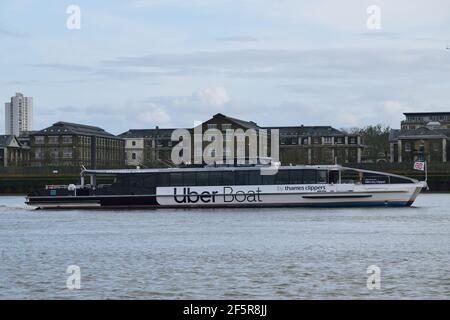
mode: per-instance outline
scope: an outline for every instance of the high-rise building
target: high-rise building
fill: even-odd
[[[26,97],[21,93],[16,93],[16,95],[12,97],[10,102],[5,103],[5,131],[6,135],[12,135],[19,136],[21,132],[31,131],[33,126],[33,97]]]

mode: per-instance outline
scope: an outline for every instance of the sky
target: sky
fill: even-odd
[[[450,111],[450,44],[450,0],[315,0],[156,0],[62,1],[0,0],[0,103],[0,133],[4,132],[4,105],[17,91],[34,98],[34,130],[42,129],[60,120],[99,126],[112,133],[119,134],[131,128],[178,127],[192,127],[195,121],[204,121],[217,113],[252,121],[264,126],[330,125],[337,128],[361,127],[378,123],[398,128],[404,112],[425,111]],[[80,9],[80,20],[74,20],[73,11],[66,12],[72,4]],[[379,7],[379,16],[367,8],[373,5]],[[71,28],[73,21],[79,21],[80,28]],[[368,21],[378,21],[376,30]]]

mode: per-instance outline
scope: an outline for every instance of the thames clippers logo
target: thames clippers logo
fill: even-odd
[[[207,191],[197,191],[193,190],[189,187],[178,188],[174,187],[173,196],[176,203],[182,204],[189,203],[187,204],[204,203],[214,203],[219,202],[219,198],[224,203],[236,202],[240,203],[247,202],[251,203],[256,202],[262,202],[261,195],[261,190],[258,186],[255,190],[236,190],[236,188],[226,186],[221,189],[221,193],[219,190]]]

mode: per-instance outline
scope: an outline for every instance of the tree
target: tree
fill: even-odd
[[[354,134],[360,134],[362,143],[364,146],[364,157],[366,161],[371,161],[375,162],[381,158],[386,158],[389,153],[390,149],[389,142],[389,135],[391,128],[380,124],[375,125],[371,125],[361,128],[352,128],[344,131]]]

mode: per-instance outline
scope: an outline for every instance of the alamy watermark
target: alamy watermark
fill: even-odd
[[[369,15],[366,22],[366,25],[369,30],[380,30],[381,28],[381,8],[377,5],[371,5],[366,9],[366,13]]]
[[[370,275],[367,279],[367,284],[366,282],[367,288],[368,290],[372,290],[377,289],[377,290],[381,289],[381,270],[378,266],[374,265],[371,265],[367,268],[366,273]]]
[[[245,131],[242,129],[226,129],[224,135],[220,129],[211,128],[202,133],[202,125],[194,126],[193,138],[190,130],[184,129],[177,129],[172,132],[171,140],[178,143],[172,148],[171,157],[172,162],[176,165],[185,164],[205,164],[209,165],[222,164],[255,164],[262,164],[273,165],[279,162],[279,129],[254,129],[250,128]],[[270,138],[270,157],[269,154],[269,136]]]
[[[71,290],[76,289],[81,289],[81,270],[79,266],[75,265],[69,265],[66,270],[66,273],[70,274],[66,281],[66,285],[67,289]]]
[[[66,21],[66,25],[67,29],[72,30],[80,30],[81,28],[81,10],[79,6],[77,5],[69,5],[66,9],[66,13],[69,14],[69,15]]]

